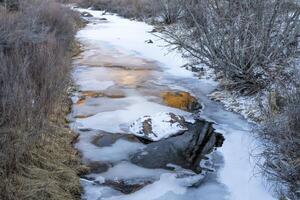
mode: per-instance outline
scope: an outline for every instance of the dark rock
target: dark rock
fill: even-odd
[[[88,164],[88,166],[90,170],[91,173],[102,173],[107,171],[112,165],[109,163],[96,162],[92,162]]]
[[[145,42],[149,44],[155,43],[150,39],[145,41]]]
[[[91,143],[99,147],[104,147],[113,145],[117,140],[122,139],[133,142],[139,142],[139,140],[135,137],[133,135],[123,134],[113,133],[109,133],[102,131],[95,137],[94,137]]]
[[[156,27],[151,30],[150,33],[153,33],[160,32],[160,33],[164,31],[166,29],[164,27],[160,26],[161,27]]]
[[[124,180],[106,180],[102,185],[108,186],[125,194],[129,194],[137,191],[141,189],[147,185],[152,183],[154,181],[147,181],[139,183],[130,183]]]
[[[84,132],[88,132],[92,131],[92,129],[88,128],[78,128],[79,131]]]
[[[82,11],[81,16],[86,17],[93,17],[93,15],[88,12],[83,12]]]
[[[203,120],[198,120],[193,124],[187,123],[188,130],[181,135],[172,137],[162,140],[148,144],[146,148],[132,155],[130,159],[132,163],[147,168],[163,168],[168,169],[167,164],[174,164],[182,167],[186,169],[190,169],[199,174],[201,171],[199,164],[202,158],[206,155],[212,152],[215,148],[220,146],[224,142],[224,137],[220,134],[215,133],[211,123]]]
[[[99,20],[106,21],[107,21],[107,18],[99,18]]]

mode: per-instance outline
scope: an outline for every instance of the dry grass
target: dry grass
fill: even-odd
[[[80,4],[78,5],[85,7],[93,7],[94,9],[105,10],[112,12],[117,13],[122,16],[129,18],[135,18],[140,19],[153,16],[154,12],[153,8],[152,7],[152,0],[82,0]]]
[[[66,128],[65,116],[69,109],[69,105],[66,98],[63,103],[59,105],[59,113],[55,114],[56,118],[55,122],[51,122],[51,124],[48,128],[47,133],[41,135],[39,141],[29,148],[24,158],[18,163],[19,169],[14,171],[7,176],[1,176],[2,180],[0,186],[0,199],[10,200],[21,199],[39,200],[54,199],[65,200],[80,199],[81,192],[81,188],[79,180],[79,174],[85,173],[88,169],[80,163],[80,159],[77,151],[71,146],[76,137],[68,128]],[[62,104],[63,105],[63,113],[61,109]]]
[[[79,199],[81,191],[78,174],[85,171],[85,167],[81,166],[78,154],[71,146],[75,136],[67,127],[65,117],[69,110],[70,105],[67,96],[67,91],[70,84],[71,58],[71,50],[77,24],[75,20],[79,19],[79,15],[53,1],[26,0],[19,3],[16,10],[11,12],[2,8],[0,12],[0,120],[0,199],[11,200],[30,199]]]

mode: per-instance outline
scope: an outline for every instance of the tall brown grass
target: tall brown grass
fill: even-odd
[[[12,11],[4,8],[0,8],[0,138],[0,199],[51,199],[56,192],[50,188],[42,190],[44,181],[50,181],[49,177],[40,177],[36,175],[49,176],[48,172],[55,173],[56,170],[69,171],[68,180],[73,179],[71,187],[66,186],[56,187],[67,191],[62,192],[64,199],[72,199],[71,190],[80,195],[79,181],[76,177],[76,169],[70,169],[70,163],[78,163],[75,157],[76,152],[70,147],[71,136],[67,129],[63,128],[63,119],[61,113],[65,113],[66,109],[67,90],[70,84],[71,57],[69,51],[76,31],[75,20],[79,19],[78,15],[55,1],[45,0],[27,0],[18,2],[17,9]],[[43,197],[38,195],[38,191],[43,191],[47,195]],[[56,157],[51,159],[51,151]],[[60,182],[51,180],[56,184]],[[57,138],[62,139],[57,142]],[[62,155],[67,156],[63,159]]]

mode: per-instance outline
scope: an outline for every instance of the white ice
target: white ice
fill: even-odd
[[[181,195],[185,193],[186,191],[186,187],[182,186],[179,184],[175,174],[171,174],[165,173],[166,174],[162,174],[159,180],[160,181],[155,182],[132,194],[128,195],[122,195],[109,198],[104,198],[104,200],[154,200],[159,198],[168,193],[173,193]]]
[[[101,75],[101,68],[83,68],[80,70],[74,72],[76,73],[73,73],[73,76],[75,80],[77,85],[79,85],[81,91],[102,91],[107,89],[115,84],[113,81],[109,80],[104,80],[98,77],[97,76],[97,72],[98,74],[100,73]]]
[[[143,148],[144,146],[143,144],[130,142],[122,139],[117,140],[115,143],[110,146],[100,148],[95,145],[91,143],[91,138],[93,138],[86,135],[81,135],[79,139],[79,141],[76,145],[76,146],[83,154],[83,158],[88,161],[100,161],[115,162],[125,160],[127,160],[129,155],[134,152]]]
[[[142,178],[145,179],[150,178],[159,179],[160,175],[168,172],[167,170],[159,169],[148,169],[141,167],[140,167],[129,162],[124,161],[109,169],[108,171],[101,174],[99,175],[105,178],[107,180],[111,179],[112,180],[126,180]]]

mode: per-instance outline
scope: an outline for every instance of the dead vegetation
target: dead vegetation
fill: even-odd
[[[300,125],[300,90],[290,93],[285,106],[281,112],[275,115],[269,112],[268,119],[256,131],[261,139],[263,140],[261,144],[263,148],[262,154],[256,155],[260,159],[264,158],[263,162],[258,162],[261,170],[264,175],[275,184],[274,188],[279,195],[284,199],[287,198],[295,200],[300,198]]]
[[[152,23],[162,22],[166,24],[171,24],[176,22],[180,17],[182,13],[182,4],[179,2],[182,0],[80,0],[82,1],[78,4],[83,7],[91,7],[97,10],[105,10],[109,12],[117,13],[122,16],[129,18],[134,18],[140,20],[147,20],[151,19]]]
[[[288,78],[284,72],[290,65],[292,60],[298,56],[299,19],[300,9],[294,1],[295,9],[287,9],[287,3],[291,3],[291,1],[273,0],[262,1],[258,0],[227,1],[223,0],[194,0],[187,3],[182,1],[185,15],[179,23],[172,29],[165,31],[168,42],[173,45],[185,50],[187,55],[194,58],[199,62],[204,64],[214,69],[218,74],[226,79],[226,88],[238,91],[244,95],[250,95],[258,92],[275,82],[280,83]]]
[[[25,1],[5,1],[4,3],[16,3],[13,10],[5,4],[0,10],[0,130],[0,175],[1,179],[0,188],[0,199],[10,200],[19,199],[73,199],[80,198],[80,186],[77,174],[82,171],[77,152],[72,148],[71,143],[74,136],[66,127],[66,123],[64,119],[69,107],[67,95],[67,90],[70,84],[70,50],[77,24],[75,20],[79,19],[78,15],[54,1],[41,1],[27,0]]]

